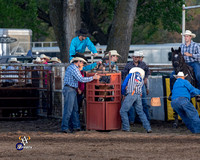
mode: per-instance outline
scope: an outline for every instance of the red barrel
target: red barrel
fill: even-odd
[[[94,80],[90,83],[86,83],[86,90],[87,112],[87,126],[86,126],[88,130],[116,130],[121,128],[121,120],[119,112],[120,111],[121,103],[121,73],[107,73],[99,74],[101,73],[98,74],[102,77],[101,78],[100,80]],[[87,73],[87,77],[92,76],[96,73]]]

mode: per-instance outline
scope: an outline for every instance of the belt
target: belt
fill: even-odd
[[[67,85],[64,85],[68,87],[76,90],[77,88],[70,86],[66,84]]]

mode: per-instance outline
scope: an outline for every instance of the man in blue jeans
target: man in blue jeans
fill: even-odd
[[[99,75],[95,74],[94,76],[90,77],[83,77],[80,72],[79,67],[81,67],[87,62],[84,56],[82,55],[78,55],[78,53],[76,57],[76,54],[72,60],[71,59],[71,63],[67,68],[65,73],[64,82],[63,94],[64,96],[64,109],[62,121],[61,130],[65,133],[70,133],[72,132],[69,127],[69,123],[71,120],[72,124],[71,128],[72,126],[73,131],[77,131],[80,130],[80,121],[78,116],[78,111],[77,94],[78,82],[82,82],[84,83],[89,82],[95,79],[99,79],[100,77]]]
[[[192,38],[194,38],[197,36],[189,30],[186,30],[184,34],[182,34],[185,38],[185,44],[181,44],[180,49],[181,47],[181,52],[184,57],[186,63],[193,68],[197,82],[197,86],[199,90],[200,88],[200,56],[200,45],[192,41]],[[170,77],[170,84],[172,83],[174,77],[172,76],[176,73],[173,71]],[[170,85],[170,89],[172,89],[172,86]]]
[[[193,96],[200,95],[200,90],[193,87],[189,82],[190,81],[185,80],[185,78],[187,75],[185,76],[183,72],[180,72],[176,75],[173,76],[178,79],[176,81],[174,84],[172,92],[172,95],[171,100],[172,98],[171,104],[172,108],[178,113],[185,124],[189,130],[193,133],[200,133],[200,120],[199,115],[197,111],[193,105],[190,101],[192,95]]]
[[[141,98],[143,82],[143,79],[145,74],[144,70],[138,67],[135,67],[130,70],[128,75],[126,77],[122,85],[122,95],[125,95],[125,91],[127,86],[126,96],[122,104],[120,111],[120,113],[122,121],[122,130],[128,132],[130,131],[130,126],[129,121],[128,112],[132,106],[135,108],[137,114],[138,114],[141,121],[143,125],[147,132],[147,133],[151,133],[152,132],[150,124],[143,110],[143,108]]]

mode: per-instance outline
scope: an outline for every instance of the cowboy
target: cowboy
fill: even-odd
[[[180,49],[181,47],[181,52],[184,57],[186,63],[193,68],[197,82],[198,87],[200,90],[200,71],[199,73],[200,67],[200,62],[199,64],[200,58],[200,45],[196,43],[193,40],[192,42],[192,38],[194,38],[197,36],[189,30],[187,30],[184,32],[186,33],[180,34],[184,36],[185,40],[185,44],[181,44]]]
[[[147,65],[146,64],[146,63],[140,61],[140,58],[141,56],[139,51],[135,51],[133,54],[132,59],[133,57],[133,61],[132,61],[128,63],[127,63],[122,72],[122,79],[123,81],[129,72],[131,68],[132,69],[134,67],[138,67],[142,68],[145,72],[144,83],[145,84],[147,83],[147,79],[149,75],[149,69]]]
[[[133,67],[129,72],[129,73],[124,81],[122,85],[122,95],[125,95],[126,85],[127,87],[127,92],[126,90],[127,95],[124,100],[121,107],[120,112],[121,117],[122,121],[122,130],[125,131],[129,132],[130,131],[130,127],[128,115],[128,112],[132,106],[133,106],[139,116],[140,119],[143,124],[144,128],[146,129],[147,133],[151,133],[152,132],[150,124],[143,110],[142,101],[141,102],[142,87],[144,82],[143,79],[145,75],[145,74],[144,70],[138,67]]]
[[[40,57],[41,61],[42,59],[43,64],[48,64],[49,60],[50,62],[50,57],[45,55],[46,54],[41,54]]]
[[[85,64],[87,63],[87,61],[83,55],[82,56],[74,55],[74,58],[69,62],[71,63],[67,68],[65,73],[64,82],[63,94],[64,96],[64,109],[62,123],[61,128],[64,133],[71,133],[70,129],[69,128],[69,124],[70,118],[71,118],[73,130],[76,131],[80,130],[80,121],[77,115],[78,115],[77,93],[78,83],[79,82],[85,82],[83,83],[89,82],[95,79],[99,79],[100,77],[99,75],[95,74],[94,76],[88,77],[82,77],[82,76],[79,69],[80,68]]]
[[[190,101],[192,95],[193,96],[200,95],[200,90],[193,87],[189,82],[190,81],[185,80],[186,74],[185,76],[183,72],[178,72],[178,74],[173,76],[177,79],[174,84],[172,92],[172,95],[171,100],[172,98],[171,104],[172,108],[177,112],[182,119],[185,124],[189,130],[193,133],[200,133],[200,122],[199,115],[197,111],[193,105]]]
[[[143,110],[146,115],[148,120],[150,121],[149,108],[150,108],[148,104],[147,105],[147,101],[146,98],[149,92],[149,81],[147,78],[146,84],[143,85],[142,90],[142,102]],[[135,120],[140,122],[139,117],[138,119],[138,115],[137,118],[134,110],[134,107],[130,107],[132,108],[129,111],[129,119],[131,124],[134,124]],[[146,64],[147,63],[143,62],[144,55],[143,51],[138,51],[139,53],[139,57],[140,55],[139,61],[142,62]],[[147,67],[148,69],[148,66]]]
[[[70,62],[73,57],[71,56],[74,55],[78,52],[79,53],[84,53],[87,46],[88,48],[94,55],[95,56],[99,55],[98,54],[96,49],[94,45],[91,41],[89,37],[90,36],[87,29],[83,28],[81,29],[77,31],[76,30],[77,37],[73,38],[71,42],[69,53],[69,60]]]
[[[121,57],[119,53],[115,50],[110,50],[108,53],[108,54],[105,55],[105,57],[109,57],[109,53],[110,53],[111,57],[111,65],[114,69],[114,70],[118,71],[119,70],[117,65],[116,62],[117,62],[119,57]],[[109,69],[109,62],[108,62],[104,64],[106,68],[104,69],[108,71]]]

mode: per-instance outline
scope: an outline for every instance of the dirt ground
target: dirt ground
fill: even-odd
[[[67,134],[60,132],[61,121],[58,119],[51,119],[43,118],[43,119],[20,121],[0,121],[0,159],[7,160],[19,159],[22,160],[42,159],[49,160],[55,159],[76,160],[89,160],[87,159],[96,160],[102,159],[109,160],[127,160],[131,159],[144,160],[150,160],[159,159],[163,160],[168,159],[178,160],[176,159],[186,160],[190,159],[195,160],[200,159],[200,134],[192,134],[182,123],[177,130],[172,127],[172,123],[168,122],[152,121],[151,124],[153,133],[149,134],[146,133],[141,124],[135,124],[132,128],[133,132],[112,131],[108,132],[90,131],[82,131],[71,134]],[[25,146],[27,147],[20,151],[16,150],[16,144],[21,143],[20,136],[26,136],[31,138]]]

